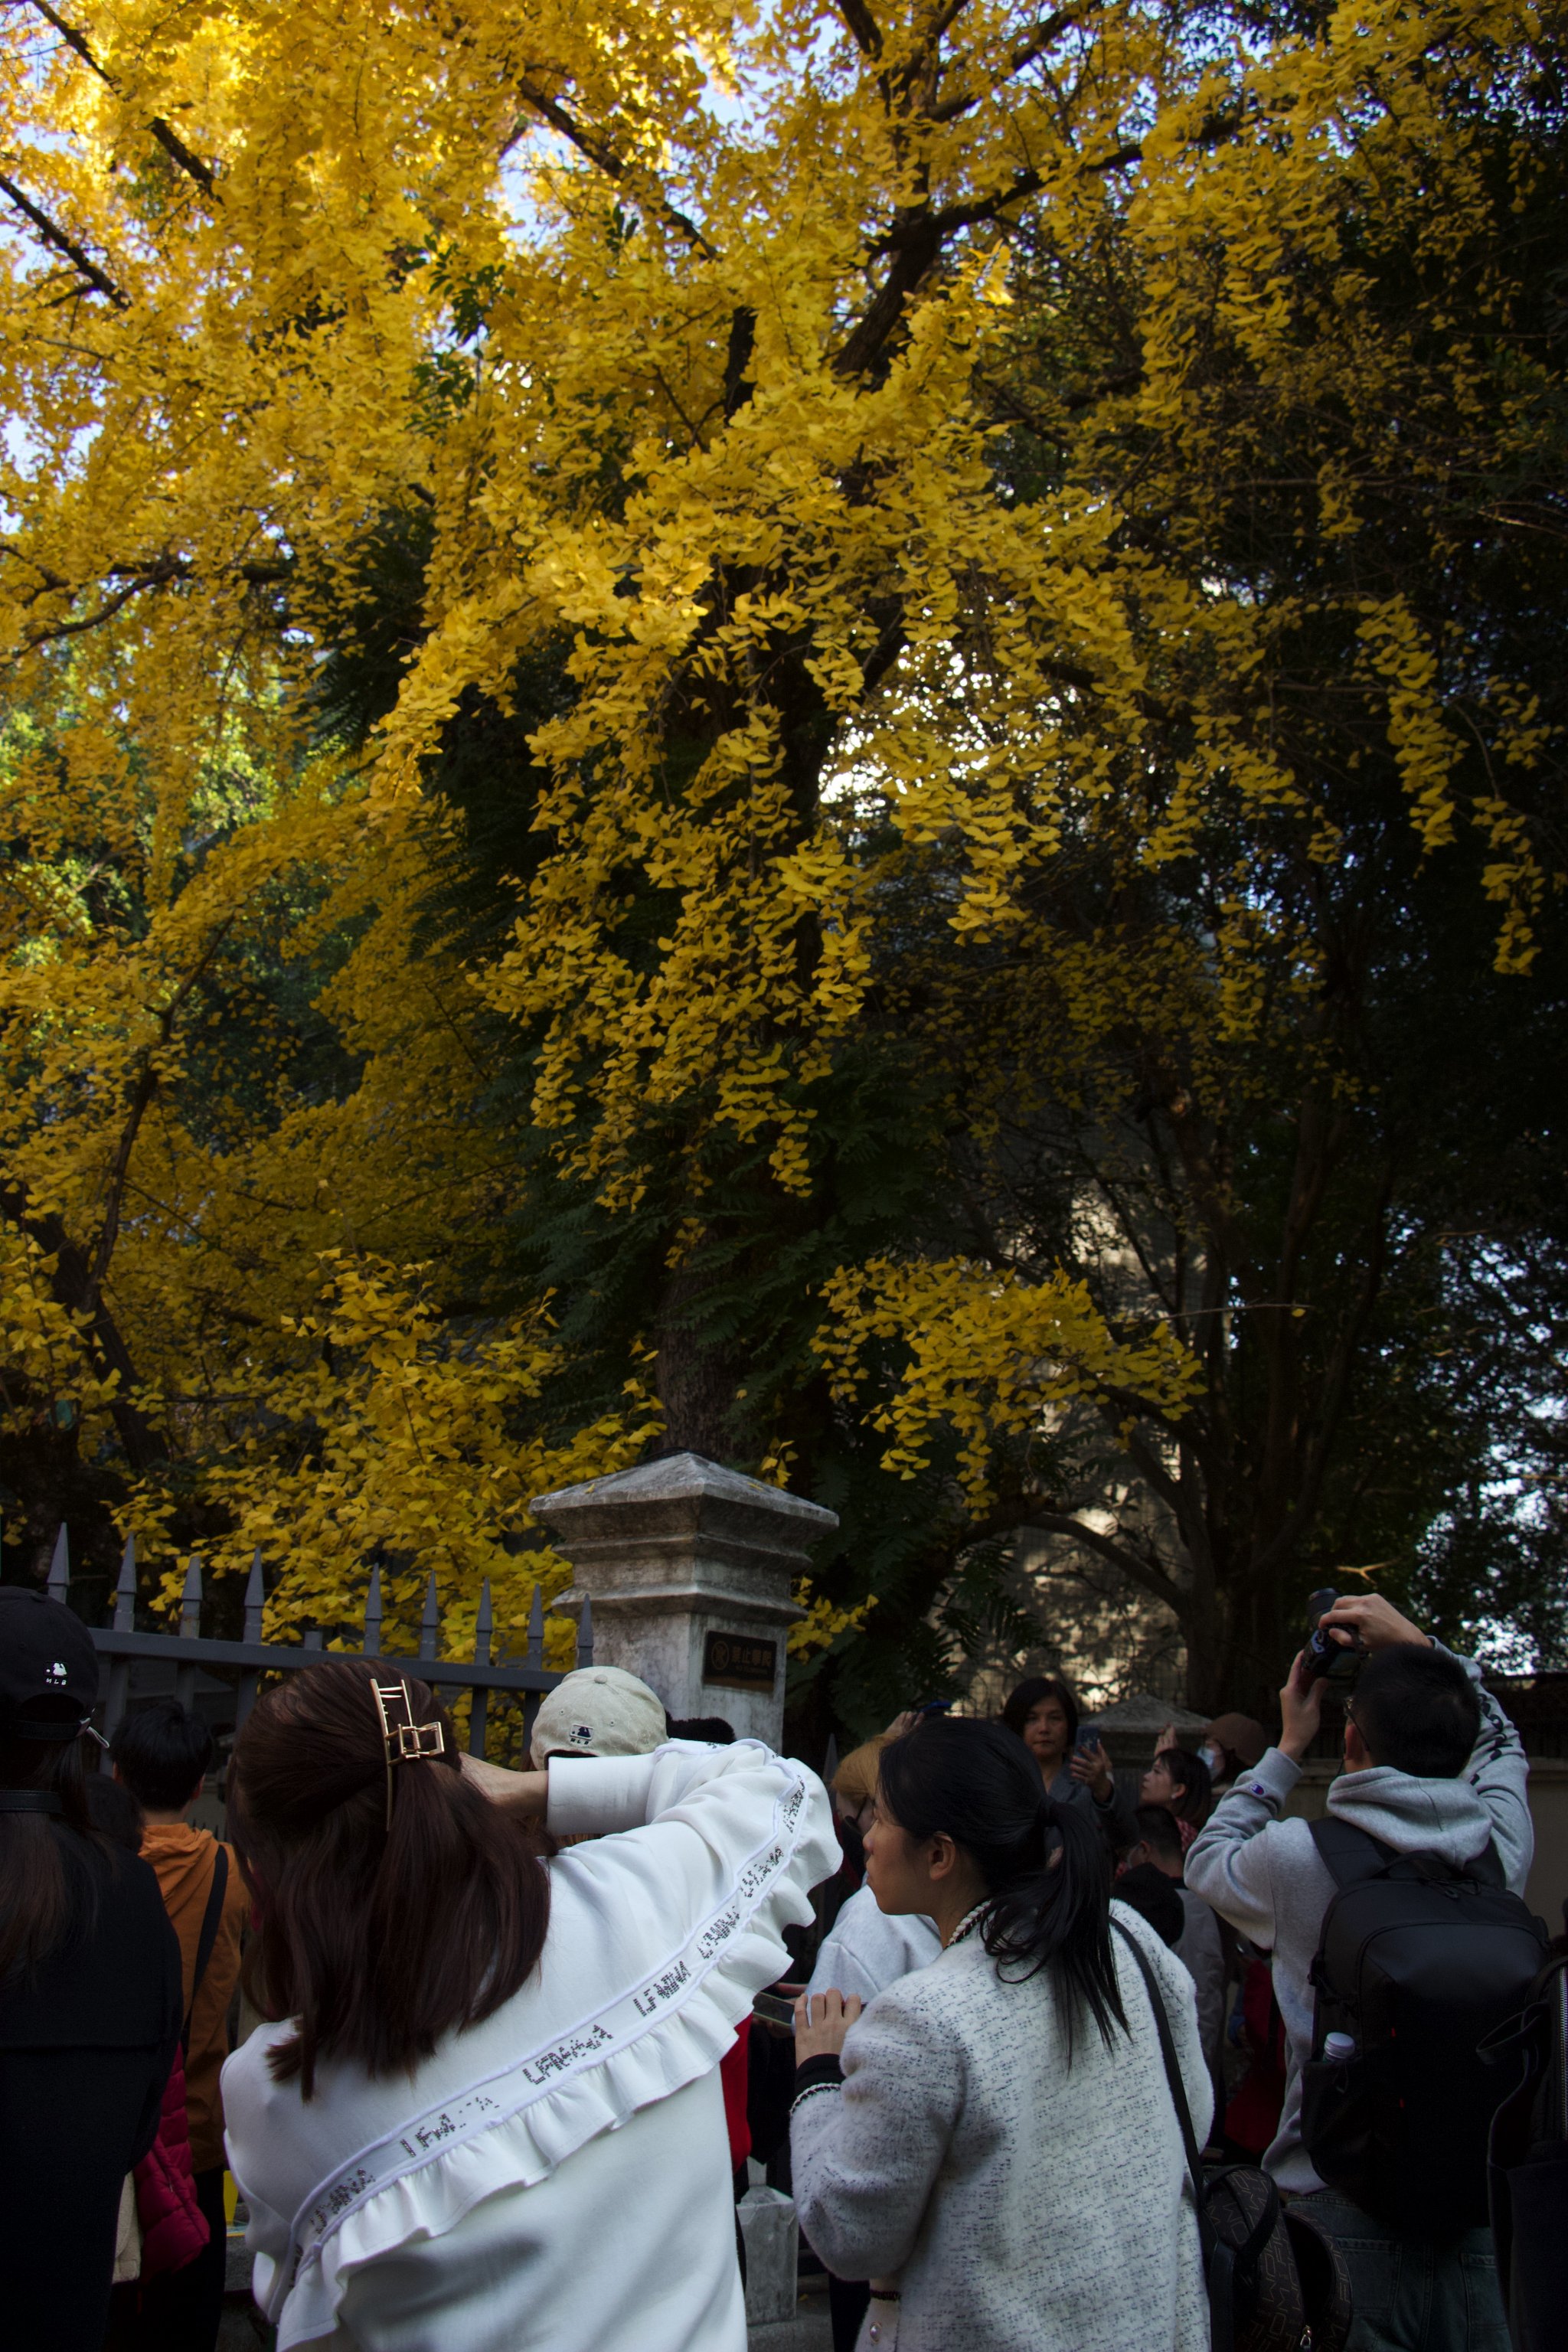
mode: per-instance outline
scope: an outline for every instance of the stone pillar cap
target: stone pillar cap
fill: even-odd
[[[530,1508],[571,1547],[596,1548],[635,1535],[645,1540],[704,1535],[727,1539],[805,1566],[811,1545],[839,1525],[836,1513],[782,1488],[736,1473],[692,1453],[681,1453],[531,1499]]]
[[[1210,1719],[1174,1702],[1159,1699],[1147,1693],[1139,1692],[1100,1711],[1083,1706],[1084,1719],[1127,1734],[1145,1730],[1154,1734],[1170,1723],[1179,1731],[1203,1731]]]

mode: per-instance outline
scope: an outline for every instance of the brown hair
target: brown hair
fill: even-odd
[[[528,1826],[479,1794],[461,1775],[452,1722],[427,1685],[393,1666],[344,1657],[296,1675],[261,1698],[238,1737],[235,1756],[234,1839],[257,1900],[260,1931],[247,1956],[247,1986],[263,2012],[297,2019],[297,2034],[274,2047],[268,2061],[275,2079],[300,2078],[302,2098],[310,2098],[319,2060],[354,2060],[374,2076],[412,2070],[447,2032],[474,2025],[495,2012],[528,1978],[542,1953],[548,1921],[549,1880]],[[446,1754],[393,1766],[392,1823],[386,1828],[386,1752],[371,1683],[403,1681],[415,1724],[441,1724]]]

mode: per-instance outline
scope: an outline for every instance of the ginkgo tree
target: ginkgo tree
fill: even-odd
[[[1000,1221],[970,1250],[958,1209],[795,1257],[817,1370],[773,1380],[744,1298],[768,1286],[771,1239],[813,1226],[859,1076],[921,1070],[909,1157],[963,1192],[942,1140],[1021,1066],[1005,1018],[964,1043],[987,1081],[962,1102],[933,1042],[975,959],[1013,960],[1025,1003],[1080,1052],[1034,1057],[1023,1091],[1079,1100],[1134,1007],[1180,1040],[1155,1089],[1163,1118],[1206,1119],[1270,1035],[1277,993],[1322,989],[1323,945],[1266,884],[1283,834],[1302,877],[1347,857],[1341,773],[1279,718],[1308,624],[1326,621],[1363,756],[1385,762],[1419,852],[1468,851],[1504,971],[1530,970],[1557,890],[1554,721],[1528,670],[1454,659],[1466,621],[1422,598],[1445,521],[1399,566],[1368,562],[1372,477],[1430,460],[1429,414],[1497,409],[1490,448],[1529,470],[1536,398],[1504,283],[1474,284],[1462,334],[1449,270],[1537,190],[1549,60],[1530,9],[943,5],[492,9],[44,6],[6,11],[1,625],[16,718],[5,804],[17,859],[5,982],[7,1297],[21,1412],[118,1460],[125,1512],[298,1556],[279,1607],[345,1591],[375,1543],[413,1553],[438,1519],[461,1587],[526,1529],[525,1489],[675,1443],[815,1480],[800,1406],[875,1432],[889,1478],[928,1471],[943,1431],[946,1567],[994,1502],[990,1446],[1037,1444],[1085,1402],[1156,1473],[1186,1444],[1205,1355],[1168,1294],[1118,1301]],[[566,1412],[572,1344],[601,1285],[521,1297],[497,1219],[545,1219],[554,1196],[604,1242],[635,1230],[649,1276],[609,1406]],[[435,921],[455,747],[487,729],[520,841],[508,937],[477,956]],[[1237,548],[1237,480],[1261,472],[1267,420],[1349,402],[1291,493],[1315,548],[1349,551],[1279,594]],[[1302,1559],[1197,1560],[1189,1532],[1155,1587],[1185,1618],[1200,1687]],[[489,1507],[417,1506],[365,1368],[388,1380],[398,1298],[445,1493],[520,1451]],[[367,724],[332,730],[322,680],[376,634],[366,569],[389,544],[418,551]],[[248,1007],[310,1045],[246,1067]],[[1170,894],[1224,847],[1199,926],[1170,915]],[[1420,282],[1394,326],[1372,296],[1413,250]],[[1210,1235],[1241,1176],[1202,1158]],[[1067,874],[1089,874],[1075,936],[1051,900]],[[1352,1085],[1325,1034],[1321,1087]],[[493,1118],[499,1056],[517,1110]]]

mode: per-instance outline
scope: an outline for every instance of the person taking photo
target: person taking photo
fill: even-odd
[[[1273,1981],[1289,2053],[1283,2113],[1263,2162],[1280,2189],[1309,2200],[1315,2219],[1338,2241],[1351,2271],[1357,2315],[1351,2352],[1499,2352],[1508,2340],[1486,2215],[1484,2168],[1489,2112],[1510,2086],[1479,2061],[1477,2042],[1524,1999],[1542,1947],[1519,1897],[1533,1858],[1526,1762],[1518,1735],[1469,1663],[1448,1654],[1379,1595],[1339,1599],[1320,1621],[1333,1643],[1367,1654],[1346,1710],[1343,1771],[1329,1790],[1326,1822],[1282,1818],[1321,1719],[1325,1683],[1300,1653],[1280,1693],[1281,1738],[1226,1795],[1186,1855],[1185,1884],[1256,1945],[1273,1953]],[[1395,1947],[1382,1946],[1389,1970],[1376,2007],[1354,2012],[1356,1965],[1336,1958],[1334,1918],[1353,1895],[1360,1906],[1393,1906],[1409,1952],[1428,1961],[1426,1986],[1401,1981]],[[1407,2132],[1394,2154],[1378,2156],[1381,2133]],[[1359,2161],[1366,2172],[1357,2198],[1343,2189]],[[1341,2184],[1331,2187],[1314,2162],[1314,2149]],[[1364,1936],[1360,1948],[1376,1957],[1377,1938]]]

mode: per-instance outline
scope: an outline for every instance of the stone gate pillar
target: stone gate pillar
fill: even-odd
[[[782,1736],[787,1628],[801,1613],[792,1600],[792,1584],[810,1565],[810,1546],[838,1525],[834,1512],[686,1452],[534,1499],[530,1507],[574,1569],[574,1587],[553,1605],[573,1614],[592,1599],[595,1663],[617,1665],[642,1676],[674,1717],[721,1715],[740,1736],[754,1736],[778,1748]]]

